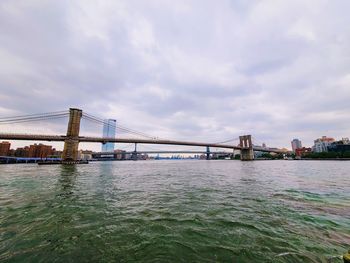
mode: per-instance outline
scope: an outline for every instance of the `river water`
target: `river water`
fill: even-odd
[[[41,166],[30,164],[0,166],[0,262],[328,262],[342,262],[339,256],[350,248],[350,162],[336,161],[257,161],[251,162],[229,161],[127,161],[123,162],[97,162],[86,165],[66,166],[57,165]]]

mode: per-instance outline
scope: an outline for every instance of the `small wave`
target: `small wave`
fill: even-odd
[[[299,253],[293,252],[285,252],[281,253],[275,256],[278,257],[289,255],[296,255]]]

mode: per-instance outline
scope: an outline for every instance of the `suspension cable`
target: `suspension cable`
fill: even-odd
[[[42,116],[27,118],[23,118],[8,120],[0,120],[0,125],[13,124],[28,122],[32,122],[45,120],[63,118],[68,117],[68,113],[66,114],[60,114],[52,115]]]
[[[134,130],[121,125],[120,124],[116,126],[115,124],[112,124],[104,120],[87,113],[83,113],[83,118],[93,121],[100,124],[109,126],[110,127],[115,128],[118,130],[124,131],[124,132],[140,136],[152,139],[156,139],[158,137],[151,136],[145,133]]]
[[[234,139],[230,139],[223,141],[219,142],[215,142],[215,144],[222,144],[235,141],[239,139],[240,138],[232,138]]]
[[[66,110],[65,111],[61,111],[51,112],[43,113],[33,114],[21,115],[6,117],[0,117],[0,121],[5,120],[10,120],[24,118],[36,117],[43,116],[53,115],[60,114],[67,114],[70,112]]]

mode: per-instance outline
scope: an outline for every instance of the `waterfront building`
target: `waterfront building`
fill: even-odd
[[[264,153],[260,151],[254,151],[254,156],[257,160],[257,158],[261,158],[262,157]]]
[[[301,157],[307,154],[312,152],[312,148],[309,148],[304,147],[300,148],[297,148],[295,151],[296,158],[297,157]]]
[[[327,147],[329,152],[334,152],[343,153],[347,152],[350,153],[350,146],[349,139],[347,138],[342,138],[342,140],[338,141],[332,143]]]
[[[328,150],[328,146],[329,146],[334,142],[335,142],[334,138],[329,137],[325,136],[322,136],[322,137],[315,140],[314,141],[313,152],[327,152]]]
[[[29,147],[27,146],[23,147],[20,147],[15,150],[14,156],[19,157],[29,157]]]
[[[300,140],[298,139],[293,139],[291,142],[292,150],[295,154],[296,150],[297,149],[302,148],[302,144]]]
[[[15,156],[14,153],[15,155],[15,150],[14,149],[10,149],[8,153],[8,156],[14,157]]]
[[[54,147],[52,154],[52,156],[50,157],[55,158],[61,158],[63,153],[63,151],[56,150]]]
[[[204,160],[207,158],[205,154],[201,154],[199,158],[199,159]]]
[[[81,160],[91,160],[92,158],[92,156],[93,152],[88,150],[80,150],[78,153],[78,159]]]
[[[56,150],[51,148],[53,147],[50,145],[39,144],[29,145],[28,156],[30,158],[46,158],[49,156],[53,155],[53,152]]]
[[[345,153],[346,152],[350,153],[350,144],[337,144],[335,143],[328,146],[328,151],[331,152]]]
[[[9,154],[10,149],[11,145],[11,143],[6,141],[4,141],[0,143],[0,156],[8,156]]]
[[[117,150],[114,151],[115,155],[114,155],[116,160],[125,160],[125,152],[127,151],[117,149]]]
[[[103,132],[103,137],[106,138],[115,138],[116,132],[116,120],[114,119],[106,119],[105,121],[104,119]],[[104,143],[106,144],[102,144],[102,148],[101,151],[104,152],[113,152],[114,150],[114,143]]]
[[[115,158],[115,154],[112,152],[93,152],[92,155],[92,159],[103,160],[114,160]]]
[[[341,140],[343,144],[350,144],[350,141],[348,137],[344,137],[346,138],[342,138],[342,140]]]

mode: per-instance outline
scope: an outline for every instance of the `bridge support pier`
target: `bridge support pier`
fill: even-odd
[[[251,138],[251,135],[242,135],[244,136],[239,136],[240,141],[241,153],[241,161],[250,161],[254,160],[254,155],[253,146]]]
[[[78,155],[79,138],[80,124],[81,119],[82,115],[82,110],[74,108],[70,108],[70,113],[67,131],[66,137],[67,135],[67,137],[64,143],[64,148],[62,156],[62,160],[65,162],[66,161],[77,161]]]
[[[206,148],[206,160],[210,160],[210,148],[208,145]]]
[[[135,143],[135,147],[133,152],[132,155],[132,160],[136,161],[138,159],[137,154],[137,143]]]

